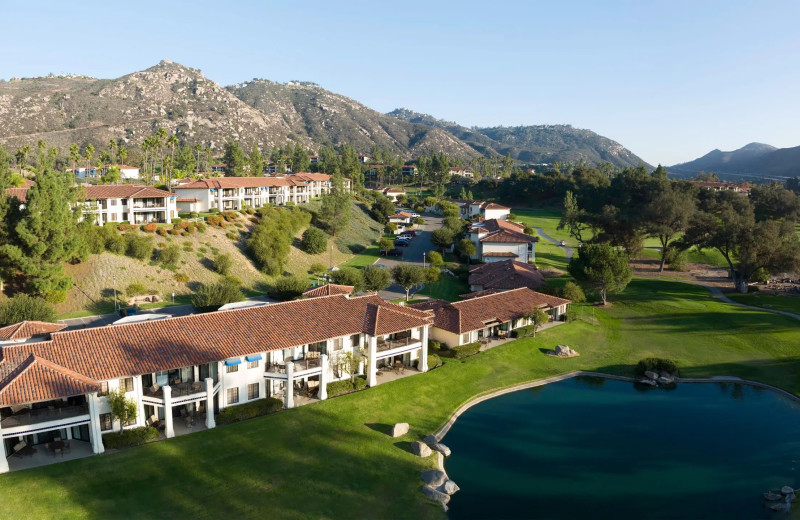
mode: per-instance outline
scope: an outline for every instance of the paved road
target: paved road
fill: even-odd
[[[704,287],[710,291],[712,296],[726,303],[740,307],[761,311],[764,311],[783,315],[800,321],[800,315],[786,311],[768,308],[752,306],[737,302],[726,296],[720,288],[713,286],[707,285],[697,282],[690,282],[690,283]]]
[[[564,249],[566,255],[566,259],[569,261],[572,257],[574,253],[574,249],[571,247],[566,245],[562,246],[560,240],[553,238],[546,234],[541,227],[534,227],[538,234],[544,239],[549,241],[554,244],[555,244]]]
[[[58,322],[69,325],[63,330],[71,330],[98,327],[108,325],[121,318],[117,313],[105,314],[62,320]],[[191,304],[170,306],[157,309],[140,310],[136,315],[151,314],[166,314],[173,317],[190,315],[196,312]],[[265,296],[264,295],[248,299],[254,301],[274,302],[275,300]]]
[[[442,226],[443,218],[425,214],[423,217],[426,223],[417,230],[420,231],[417,237],[413,238],[410,245],[406,247],[397,247],[404,252],[402,257],[381,257],[376,263],[376,265],[382,265],[389,269],[400,263],[412,263],[421,267],[423,261],[424,255],[428,252],[436,249],[431,242],[431,233]],[[378,293],[384,299],[391,300],[405,297],[405,290],[401,287],[397,285],[392,285],[385,290]],[[417,291],[412,289],[411,294]]]

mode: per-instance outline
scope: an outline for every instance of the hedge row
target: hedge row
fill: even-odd
[[[218,414],[217,423],[222,425],[249,419],[273,413],[283,408],[283,401],[275,398],[266,398],[244,404],[228,407],[224,409]]]
[[[534,332],[534,328],[533,325],[529,325],[520,327],[511,331],[511,336],[515,338],[520,338],[532,336]]]
[[[355,378],[355,381],[345,380],[332,382],[327,384],[328,397],[333,397],[359,390],[365,389],[367,386],[367,382],[365,378],[361,376]]]
[[[106,449],[120,449],[138,445],[157,440],[159,436],[158,430],[152,426],[144,426],[123,430],[122,433],[110,433],[102,436],[102,441]]]
[[[427,357],[428,369],[430,370],[438,367],[442,365],[442,360],[437,354],[429,353]]]
[[[476,354],[480,351],[481,344],[477,342],[463,345],[451,347],[449,349],[455,359],[460,359],[468,357]]]

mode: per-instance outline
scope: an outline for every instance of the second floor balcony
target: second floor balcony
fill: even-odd
[[[4,429],[20,426],[26,426],[36,424],[73,418],[89,414],[88,404],[87,403],[64,406],[50,406],[42,408],[26,409],[18,411],[8,416],[3,417],[0,423]]]

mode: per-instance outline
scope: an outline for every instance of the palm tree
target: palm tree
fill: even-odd
[[[196,164],[195,166],[198,174],[201,171],[200,154],[204,147],[200,144],[195,144],[193,148],[195,152],[196,156]]]
[[[87,176],[88,176],[89,169],[91,165],[91,162],[95,152],[95,149],[92,144],[87,144],[84,150],[84,159],[86,160],[86,164]]]
[[[116,160],[120,162],[120,164],[124,164],[124,163],[127,158],[127,149],[123,146],[119,146],[116,155]]]
[[[161,176],[164,177],[164,170],[163,161],[164,157],[163,152],[163,147],[167,136],[167,132],[163,127],[159,127],[154,137],[155,148],[158,150],[157,161],[161,163]]]
[[[27,158],[29,153],[31,149],[29,145],[24,145],[15,153],[15,157],[20,170],[20,175],[22,175],[22,172],[26,164]]]
[[[73,183],[75,180],[76,171],[78,162],[81,158],[79,146],[75,143],[71,143],[69,147],[69,157],[73,164]]]
[[[179,140],[176,135],[172,134],[167,138],[166,144],[171,147],[171,154],[169,166],[169,175],[167,185],[167,189],[170,189],[171,185],[172,171],[174,163],[175,146],[179,144]]]
[[[144,173],[144,177],[147,183],[148,175],[148,157],[151,146],[150,138],[146,138],[141,144],[141,148],[144,154],[143,163]]]
[[[112,162],[116,163],[117,159],[115,152],[118,146],[117,141],[113,139],[110,139],[108,144],[109,152],[111,156],[112,160]]]

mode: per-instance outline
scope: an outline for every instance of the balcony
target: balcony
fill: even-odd
[[[320,359],[311,359],[307,358],[300,360],[286,360],[292,362],[294,365],[294,373],[319,368],[321,367]],[[266,372],[274,374],[286,374],[286,367],[285,363],[268,363],[266,366]]]
[[[403,338],[384,340],[378,340],[376,352],[383,352],[392,350],[403,347],[408,346],[419,343],[421,344],[421,339],[411,337]]]
[[[62,407],[58,408],[52,407],[28,410],[2,419],[0,423],[3,429],[19,426],[25,426],[35,424],[62,420],[89,414],[89,409],[87,404],[81,405]]]

